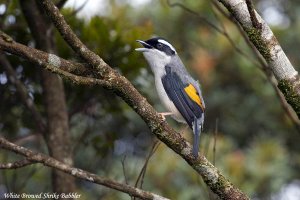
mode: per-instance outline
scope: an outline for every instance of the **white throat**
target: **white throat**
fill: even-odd
[[[170,63],[171,60],[171,56],[167,55],[163,52],[159,51],[155,49],[150,49],[147,51],[143,52],[143,54],[145,58],[150,66],[155,76],[159,75],[160,76],[164,74],[165,74],[165,66]]]

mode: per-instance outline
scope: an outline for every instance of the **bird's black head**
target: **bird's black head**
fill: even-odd
[[[176,54],[176,51],[174,47],[168,42],[164,39],[160,37],[156,37],[145,41],[139,40],[137,40],[138,42],[142,44],[145,48],[140,48],[136,50],[140,51],[144,51],[148,49],[156,49],[160,51],[165,53],[166,55],[171,56]]]

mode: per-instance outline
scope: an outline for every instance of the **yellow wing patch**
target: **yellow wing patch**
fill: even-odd
[[[184,88],[184,89],[188,96],[202,108],[203,111],[204,109],[204,107],[200,98],[198,94],[197,95],[197,90],[195,88],[192,84],[189,84],[188,86]]]

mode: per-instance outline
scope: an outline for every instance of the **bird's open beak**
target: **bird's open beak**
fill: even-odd
[[[152,48],[152,46],[141,40],[135,40],[144,46],[144,48],[137,48],[134,50],[138,51],[143,52],[147,51]]]

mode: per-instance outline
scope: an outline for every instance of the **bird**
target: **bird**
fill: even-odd
[[[147,40],[136,40],[144,47],[135,49],[136,51],[141,52],[148,63],[154,75],[156,89],[160,100],[168,112],[160,113],[164,118],[169,115],[178,122],[185,123],[193,130],[193,148],[192,152],[194,157],[198,156],[199,149],[200,135],[203,130],[205,108],[205,104],[202,95],[199,82],[195,80],[192,77],[188,72],[173,46],[168,41],[161,37],[154,37]]]

